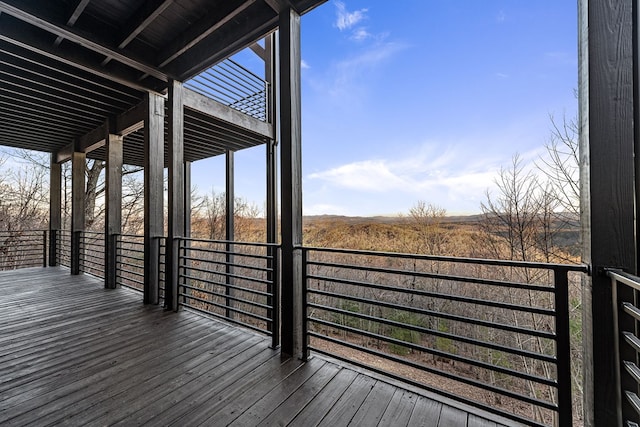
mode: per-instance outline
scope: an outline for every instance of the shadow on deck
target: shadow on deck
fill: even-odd
[[[278,351],[269,348],[270,338],[184,310],[179,313],[166,312],[160,307],[142,305],[140,293],[126,289],[104,290],[101,281],[90,276],[71,276],[65,268],[31,268],[0,273],[0,425],[180,425],[262,425],[337,426],[342,425],[499,426],[510,423],[457,404],[333,360],[316,356],[306,363],[295,360],[282,361]]]

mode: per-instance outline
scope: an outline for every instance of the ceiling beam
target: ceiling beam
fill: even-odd
[[[15,25],[7,20],[3,20],[0,30],[0,39],[9,43],[38,54],[85,71],[111,81],[116,82],[134,89],[142,91],[151,91],[156,92],[157,88],[138,81],[139,73],[133,71],[129,72],[121,72],[109,71],[103,68],[87,59],[86,55],[76,49],[59,49],[52,50],[50,43],[43,40],[32,33],[23,31]]]
[[[274,135],[273,128],[271,124],[261,121],[238,111],[189,89],[184,88],[184,104],[185,108],[189,108],[251,131],[267,139],[273,139]]]
[[[158,67],[163,68],[168,64],[207,37],[235,18],[253,4],[257,0],[245,0],[242,4],[232,11],[221,17],[217,8],[193,25],[189,27],[187,31],[175,38],[175,41],[168,46],[166,50],[158,55],[161,59]]]
[[[123,26],[122,39],[117,48],[123,49],[141,32],[150,24],[166,9],[175,1],[173,0],[147,0],[142,5],[134,14]]]
[[[83,12],[86,7],[89,3],[90,0],[79,0],[71,15],[67,21],[67,26],[72,27]],[[58,47],[65,38],[58,36],[54,43],[54,46]]]
[[[111,47],[103,41],[98,41],[88,34],[84,34],[79,31],[60,22],[54,17],[46,14],[41,9],[18,3],[16,0],[0,0],[0,11],[56,35],[102,55],[111,57],[118,61],[143,73],[154,77],[162,81],[168,81],[167,74],[128,53],[123,53]],[[20,4],[22,8],[14,4]]]

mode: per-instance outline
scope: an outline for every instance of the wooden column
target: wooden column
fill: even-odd
[[[300,38],[300,16],[292,9],[286,9],[279,14],[279,59],[280,81],[279,89],[280,109],[281,175],[281,186],[282,210],[281,214],[282,254],[282,268],[281,281],[282,285],[281,306],[282,311],[281,330],[281,351],[284,357],[290,356],[307,358],[303,351],[303,319],[303,292],[301,251],[295,248],[302,244],[302,206],[301,137]]]
[[[164,230],[163,223],[163,194],[164,144],[164,100],[159,94],[149,93],[146,97],[147,114],[144,130],[145,155],[144,174],[144,304],[159,304],[159,239],[163,234]]]
[[[584,388],[585,426],[607,426],[622,425],[620,416],[621,394],[616,384],[616,355],[613,333],[613,313],[610,280],[602,273],[606,267],[617,267],[637,274],[637,243],[635,237],[634,138],[633,118],[634,114],[633,83],[632,0],[607,1],[595,0],[580,0],[580,136],[581,154],[582,216],[584,260],[593,267],[593,276],[584,281],[583,291]]]
[[[266,243],[278,243],[278,212],[277,203],[278,199],[277,188],[277,140],[271,139],[265,145],[266,151]],[[269,329],[273,333],[272,344],[274,348],[280,345],[280,334],[279,285],[277,254],[278,249],[274,247],[268,247],[267,252],[269,259],[267,263],[268,272],[267,279],[269,283],[267,292],[274,297],[268,297],[267,304],[276,308],[268,311],[268,317],[274,319]],[[277,46],[276,31],[265,38],[265,79],[268,83],[267,102],[267,120],[276,130],[277,126],[276,107],[276,92],[278,87],[276,83]]]
[[[121,234],[122,224],[122,176],[123,154],[123,137],[118,135],[110,134],[105,135],[107,158],[105,172],[105,200],[106,204],[105,227],[105,288],[114,289],[117,287],[117,241],[116,243],[117,236]]]
[[[166,272],[165,307],[174,311],[178,311],[178,270],[180,237],[184,237],[185,221],[184,143],[184,113],[183,86],[181,82],[171,81],[169,87],[169,139],[168,143],[169,169],[168,200],[169,207],[168,216],[168,233],[166,249]]]
[[[225,195],[226,199],[225,206],[225,241],[230,242],[235,239],[235,225],[234,221],[235,205],[234,160],[234,152],[227,149],[225,160],[225,184],[226,188]],[[227,285],[233,285],[234,281],[230,276],[234,271],[232,264],[234,260],[233,252],[234,246],[230,243],[226,243],[226,264],[225,269]],[[226,285],[226,318],[234,318],[234,313],[231,309],[234,304],[232,299],[234,292],[232,288]]]
[[[51,154],[50,167],[50,190],[49,213],[49,266],[57,266],[57,242],[58,234],[62,227],[61,214],[62,203],[61,202],[61,185],[62,179],[61,164],[57,162],[55,153]]]
[[[72,210],[71,227],[72,231],[71,240],[71,274],[76,275],[81,274],[81,261],[82,257],[81,240],[81,236],[85,226],[85,182],[86,154],[81,152],[74,152],[72,155]]]

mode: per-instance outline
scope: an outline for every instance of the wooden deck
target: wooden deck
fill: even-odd
[[[482,416],[476,411],[402,387],[398,384],[322,357],[315,357],[305,364],[295,360],[281,361],[278,351],[268,348],[269,341],[266,337],[186,311],[174,313],[143,305],[140,294],[126,289],[104,290],[100,281],[90,276],[70,276],[67,270],[58,268],[33,268],[0,273],[0,425],[80,425],[84,426],[123,425],[221,425],[252,426],[256,425],[329,426],[353,425],[364,426],[501,426],[493,416]]]

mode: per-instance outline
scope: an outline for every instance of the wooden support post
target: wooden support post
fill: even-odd
[[[281,177],[282,211],[281,215],[282,241],[282,271],[281,278],[282,288],[281,307],[282,311],[281,330],[281,350],[283,357],[301,357],[306,360],[307,355],[303,353],[303,306],[302,265],[301,250],[296,248],[302,244],[302,206],[301,139],[300,34],[300,15],[292,9],[284,9],[279,16],[279,58],[280,80],[279,90],[280,108]]]
[[[105,288],[114,289],[117,287],[117,243],[116,236],[121,234],[122,220],[122,175],[123,153],[123,137],[109,133],[105,135],[107,158],[106,166],[105,189],[106,212],[105,223]]]
[[[76,275],[81,274],[82,250],[81,238],[85,227],[85,182],[86,154],[81,152],[72,152],[72,222],[71,227],[72,231],[71,240],[71,274]]]
[[[235,225],[234,221],[235,207],[234,161],[234,152],[227,149],[225,161],[225,180],[226,190],[225,194],[226,198],[225,209],[225,241],[230,242],[235,239]],[[226,243],[226,264],[225,269],[226,297],[226,317],[232,319],[235,313],[231,309],[234,304],[233,302],[234,290],[229,286],[235,284],[231,276],[234,271],[232,264],[234,260],[233,252],[234,248],[233,244]]]
[[[274,244],[278,242],[277,175],[277,143],[276,139],[270,139],[265,145],[266,151],[266,242]],[[268,270],[267,279],[269,283],[267,291],[270,296],[267,301],[267,305],[274,307],[266,314],[272,321],[268,328],[272,335],[272,347],[277,348],[280,344],[279,278],[278,271],[279,266],[277,261],[278,249],[274,247],[268,247],[267,252],[268,257],[267,266]],[[265,37],[265,79],[268,85],[267,89],[267,120],[276,129],[276,77],[277,73],[275,68],[277,63],[276,44],[276,32]]]
[[[608,1],[592,0],[580,0],[579,6],[580,76],[580,138],[582,198],[581,202],[584,255],[584,261],[592,266],[593,276],[586,279],[583,288],[584,397],[585,426],[608,426],[621,425],[621,390],[616,381],[616,366],[613,331],[613,310],[610,281],[601,271],[607,267],[617,267],[631,273],[637,273],[637,242],[635,236],[634,142],[633,55],[633,0]],[[622,357],[636,356],[621,354]]]
[[[62,227],[61,216],[62,201],[61,198],[61,185],[62,179],[61,164],[56,161],[56,155],[51,153],[50,168],[50,191],[49,214],[49,266],[57,266],[57,244],[58,234]]]
[[[168,232],[165,261],[166,274],[165,287],[165,308],[178,311],[178,275],[180,238],[184,237],[185,219],[184,143],[184,113],[183,86],[181,82],[171,81],[169,85],[169,135],[168,147],[169,165],[168,202],[169,206],[168,215]]]
[[[144,182],[144,304],[159,304],[159,265],[158,261],[160,252],[159,239],[163,234],[163,198],[164,194],[163,187],[164,157],[164,99],[159,95],[149,92],[146,97],[147,113],[144,130],[145,147]]]

